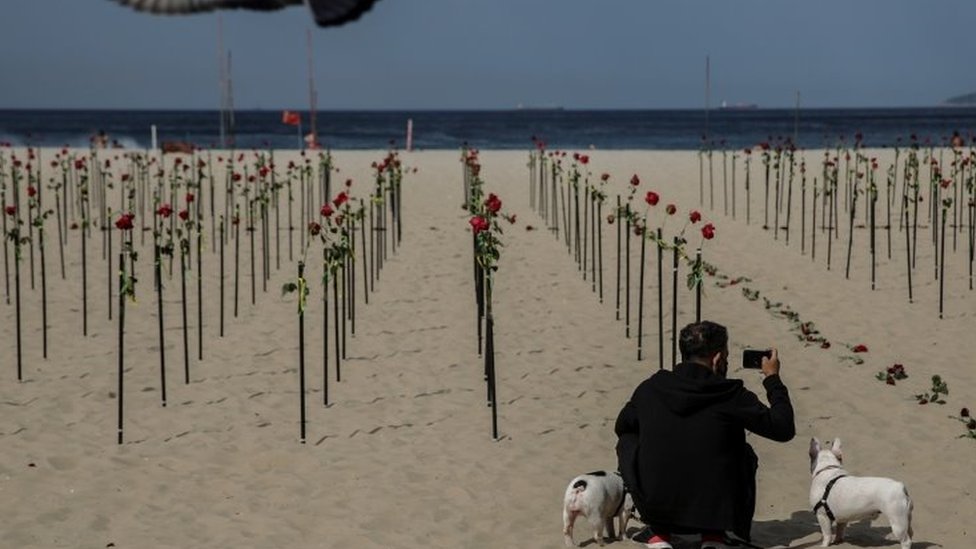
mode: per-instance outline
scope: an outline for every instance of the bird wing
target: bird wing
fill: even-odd
[[[365,13],[371,9],[377,0],[308,0],[311,9],[316,22],[320,27],[339,26],[358,19]]]
[[[206,12],[221,9],[233,9],[237,8],[253,10],[270,11],[281,9],[293,5],[301,4],[303,0],[114,0],[120,4],[140,11],[163,14],[180,14]]]

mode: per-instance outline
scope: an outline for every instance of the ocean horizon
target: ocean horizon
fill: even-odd
[[[610,150],[646,149],[655,150],[700,150],[704,135],[713,148],[744,148],[769,140],[794,139],[800,148],[818,148],[853,142],[853,136],[860,133],[866,146],[889,147],[908,142],[913,134],[921,144],[943,145],[956,131],[971,143],[976,129],[976,107],[947,105],[930,107],[868,108],[764,108],[751,106],[705,109],[577,109],[549,106],[502,109],[437,109],[325,110],[316,112],[318,138],[323,147],[340,150],[384,149],[393,146],[405,148],[408,121],[412,126],[413,149],[456,149],[466,145],[482,149],[529,149],[533,137],[545,141],[550,148]],[[17,146],[88,147],[90,137],[100,132],[124,148],[145,149],[151,145],[151,127],[156,126],[158,142],[183,141],[205,148],[301,148],[301,134],[308,132],[308,111],[296,110],[303,124],[299,127],[283,124],[281,109],[241,110],[233,113],[233,124],[221,140],[220,111],[204,109],[1,109],[0,114],[0,140]]]

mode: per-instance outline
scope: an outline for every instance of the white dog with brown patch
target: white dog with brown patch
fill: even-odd
[[[567,487],[564,498],[563,510],[564,534],[566,547],[573,547],[573,529],[575,521],[579,516],[585,517],[593,530],[593,538],[600,546],[605,545],[602,535],[605,529],[610,539],[620,539],[625,532],[627,524],[633,512],[633,502],[626,492],[622,478],[618,472],[595,471],[573,478]],[[616,535],[614,528],[614,517],[619,518],[619,528]]]
[[[873,477],[856,477],[848,474],[842,467],[843,456],[839,439],[834,440],[830,448],[822,447],[818,439],[812,438],[810,444],[809,451],[812,479],[810,502],[822,531],[822,547],[843,541],[844,528],[847,523],[864,518],[872,519],[883,513],[890,525],[895,538],[900,541],[902,549],[910,549],[912,544],[911,538],[912,534],[911,519],[913,505],[904,484],[889,478]]]

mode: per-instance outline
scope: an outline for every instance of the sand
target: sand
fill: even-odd
[[[358,288],[355,335],[350,335],[340,383],[330,362],[330,407],[322,406],[322,309],[317,250],[310,257],[311,292],[306,319],[308,443],[299,444],[298,323],[295,296],[280,297],[279,287],[295,278],[295,265],[283,247],[280,270],[274,269],[265,294],[258,279],[256,306],[250,304],[246,246],[242,246],[240,316],[227,312],[225,337],[218,337],[218,260],[207,237],[204,254],[204,359],[197,359],[195,278],[190,280],[190,384],[184,383],[178,274],[165,282],[168,407],[162,408],[151,247],[139,247],[137,302],[126,307],[125,443],[116,444],[118,314],[108,321],[107,267],[97,237],[89,248],[89,336],[82,336],[79,231],[69,231],[65,281],[59,275],[54,224],[48,228],[49,357],[41,358],[40,280],[31,291],[25,257],[21,272],[24,380],[16,381],[14,299],[0,306],[0,517],[0,545],[7,547],[227,548],[400,547],[561,547],[561,498],[567,482],[580,472],[615,468],[613,421],[635,386],[658,367],[656,250],[649,246],[642,361],[637,360],[636,294],[629,340],[615,307],[616,225],[604,226],[604,299],[601,303],[564,244],[530,207],[526,151],[482,151],[482,177],[519,221],[506,229],[495,294],[499,440],[493,440],[477,343],[470,237],[463,201],[458,150],[401,153],[404,164],[419,171],[405,176],[403,245],[387,259],[366,305]],[[729,326],[733,358],[746,347],[778,346],[797,415],[796,439],[784,445],[749,436],[761,460],[753,541],[764,547],[811,547],[819,544],[819,530],[809,505],[809,438],[844,440],[846,466],[853,474],[894,477],[906,483],[915,503],[915,547],[968,547],[976,484],[971,465],[976,445],[962,423],[947,417],[976,404],[976,338],[971,337],[976,303],[968,282],[965,232],[957,252],[947,254],[945,316],[940,321],[930,233],[920,231],[913,304],[908,303],[903,233],[895,229],[891,261],[881,232],[877,289],[872,292],[866,230],[857,230],[850,279],[845,279],[846,223],[834,245],[831,270],[826,270],[825,236],[818,233],[816,260],[799,244],[799,186],[794,187],[791,243],[763,228],[761,163],[752,160],[751,224],[744,222],[743,159],[737,162],[737,218],[723,214],[721,155],[714,156],[715,205],[700,208],[696,152],[589,151],[592,176],[611,173],[611,201],[635,172],[642,178],[639,194],[655,189],[663,198],[651,215],[656,228],[668,202],[679,208],[663,232],[674,235],[691,209],[699,208],[718,234],[704,245],[704,257],[722,276],[748,278],[728,287],[720,276],[705,278],[702,316]],[[369,166],[383,151],[335,152],[338,179],[354,178],[353,193],[363,197],[371,179]],[[853,524],[842,547],[895,547],[884,519]],[[814,324],[831,348],[804,344],[781,311],[785,307]],[[936,373],[948,383],[947,404],[918,405],[913,395],[927,391]],[[694,320],[694,297],[685,287],[682,266],[677,326]],[[665,365],[670,365],[670,270],[665,270]],[[897,362],[910,376],[891,387],[874,376]],[[761,392],[759,373],[740,370],[735,357],[730,375]],[[232,286],[232,248],[227,248],[228,305]],[[687,231],[692,248],[702,241],[695,226]],[[821,153],[807,152],[813,178]],[[632,249],[635,295],[639,252]],[[894,152],[874,151],[886,167]],[[857,343],[868,347],[868,353],[851,353]],[[690,537],[676,547],[698,547]]]

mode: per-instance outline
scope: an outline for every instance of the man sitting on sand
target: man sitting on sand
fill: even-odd
[[[788,392],[779,375],[780,366],[776,350],[760,364],[769,406],[764,405],[755,394],[744,387],[741,380],[726,379],[728,364],[728,334],[726,328],[711,321],[689,324],[681,330],[679,342],[683,361],[671,371],[661,369],[640,384],[621,411],[615,424],[619,468],[646,528],[633,536],[632,540],[650,549],[671,549],[671,534],[702,534],[702,549],[727,549],[726,530],[748,541],[755,507],[755,475],[759,461],[745,437],[745,430],[784,443],[795,435],[794,415]]]

